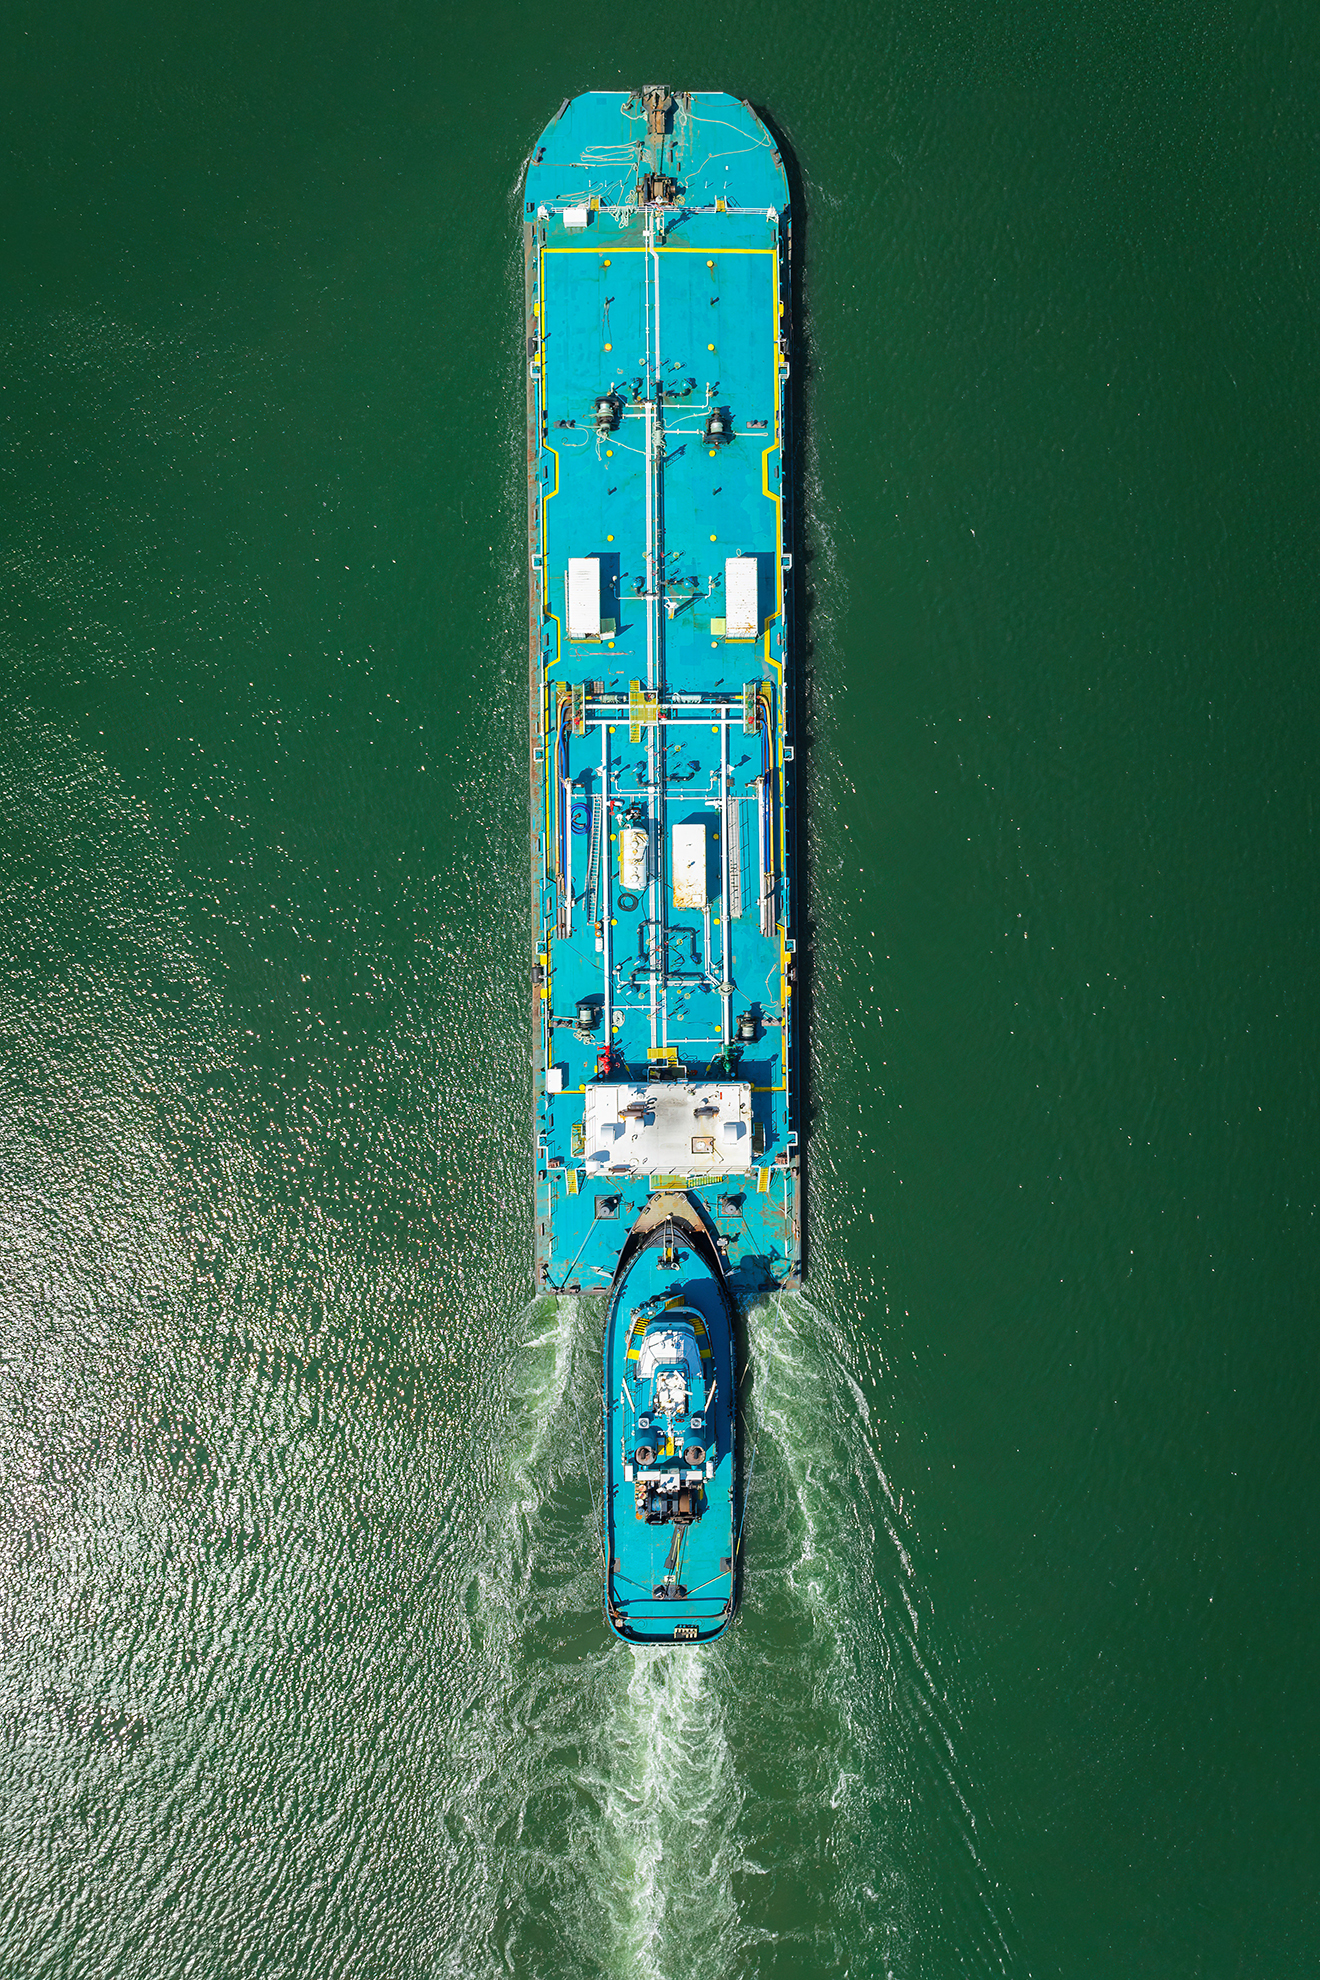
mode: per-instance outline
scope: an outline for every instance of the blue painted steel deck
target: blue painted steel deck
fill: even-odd
[[[723,1251],[736,1295],[799,1281],[801,1262],[794,978],[790,590],[785,474],[790,222],[786,175],[769,133],[750,109],[727,95],[676,96],[655,135],[640,97],[602,91],[571,100],[545,131],[527,171],[524,214],[527,292],[533,829],[535,1230],[537,1285],[548,1291],[606,1292],[630,1229],[656,1188],[687,1190]],[[658,1083],[750,1088],[750,1133],[708,1152],[698,1131],[665,1174],[614,1158],[590,1124],[590,1088]],[[581,557],[600,562],[600,635],[569,639],[567,568]],[[725,563],[731,557],[756,560],[756,627],[747,640],[726,638]],[[703,827],[706,906],[676,906],[673,827]],[[630,810],[647,838],[648,884],[626,888],[620,861]],[[723,418],[731,438],[707,444],[709,414]],[[614,402],[604,431],[595,406],[603,395]]]

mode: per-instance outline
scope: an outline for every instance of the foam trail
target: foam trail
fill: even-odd
[[[515,1450],[512,1476],[523,1492],[510,1503],[524,1518],[534,1509],[538,1496],[536,1474],[558,1426],[572,1375],[575,1342],[581,1329],[581,1302],[567,1297],[550,1302],[533,1300],[524,1311],[523,1350],[515,1364],[510,1386],[510,1405],[517,1445],[517,1430],[522,1430],[528,1439],[521,1450]]]
[[[971,1916],[979,1914],[988,1957],[997,1967],[1008,1951],[993,1896],[996,1885],[979,1849],[974,1791],[955,1750],[956,1708],[949,1705],[950,1681],[934,1668],[931,1606],[916,1571],[911,1513],[904,1513],[885,1469],[865,1394],[855,1378],[848,1336],[833,1317],[795,1293],[777,1295],[750,1313],[751,1433],[760,1446],[748,1510],[748,1542],[757,1566],[748,1586],[757,1605],[773,1600],[776,1583],[828,1652],[813,1661],[815,1706],[821,1715],[821,1742],[835,1769],[833,1854],[848,1869],[836,1885],[836,1914],[830,1923],[845,1971],[848,1951],[868,1954],[879,1970],[910,1971],[918,1956],[919,1911],[931,1898],[906,1850],[902,1808],[937,1793],[968,1848],[968,1887],[941,1895]],[[876,1813],[888,1807],[893,1818],[877,1833]]]
[[[823,1974],[916,1972],[923,1887],[906,1831],[913,1797],[939,1793],[969,1844],[967,1903],[977,1885],[994,1945],[993,1886],[976,1856],[974,1795],[959,1766],[929,1642],[919,1660],[916,1633],[931,1617],[915,1566],[913,1530],[887,1477],[866,1392],[855,1379],[845,1330],[798,1295],[781,1295],[750,1313],[746,1433],[758,1446],[744,1541],[744,1613],[729,1635],[710,1648],[633,1651],[601,1639],[598,1534],[582,1464],[596,1460],[597,1308],[589,1301],[534,1302],[519,1318],[481,1545],[468,1582],[469,1633],[450,1664],[462,1704],[447,1744],[454,1763],[437,1790],[438,1873],[461,1980],[512,1972],[532,1980],[678,1980],[696,1970],[767,1976],[800,1962]],[[925,1770],[932,1732],[941,1746],[941,1769]]]
[[[545,1633],[564,1612],[587,1614],[597,1602],[599,1559],[580,1514],[587,1498],[576,1424],[575,1384],[599,1399],[586,1367],[582,1304],[574,1299],[533,1300],[509,1325],[511,1353],[503,1423],[489,1451],[492,1472],[479,1545],[468,1572],[465,1639],[454,1647],[450,1668],[459,1708],[446,1740],[453,1757],[434,1812],[445,1910],[454,1922],[445,1939],[455,1952],[444,1972],[469,1980],[511,1969],[530,1974],[560,1970],[538,1950],[521,1948],[520,1936],[534,1914],[539,1852],[524,1844],[532,1802],[554,1791],[572,1721],[571,1700],[556,1675]]]
[[[599,1646],[600,1563],[582,1469],[581,1427],[599,1409],[599,1372],[593,1361],[596,1310],[582,1300],[535,1303],[520,1316],[522,1341],[506,1392],[506,1418],[483,1542],[471,1576],[467,1708],[455,1733],[455,1777],[462,1790],[446,1794],[439,1819],[448,1839],[450,1900],[463,1918],[464,1974],[599,1975],[602,1980],[668,1980],[714,1958],[725,1972],[741,1970],[749,1942],[734,1895],[744,1791],[730,1751],[728,1716],[734,1700],[721,1652]],[[588,1636],[590,1648],[565,1661],[561,1645],[566,1628]]]
[[[601,1756],[605,1770],[599,1785],[601,1822],[587,1867],[606,1929],[612,1971],[631,1980],[662,1980],[692,1969],[696,1959],[706,1971],[738,1972],[746,1943],[732,1886],[744,1792],[731,1759],[726,1723],[728,1706],[713,1653],[665,1649],[632,1652],[625,1686],[614,1691]]]
[[[809,1688],[793,1714],[791,1780],[801,1808],[802,1831],[822,1834],[837,1870],[832,1901],[802,1921],[814,1942],[813,1964],[833,1940],[838,1971],[903,1971],[909,1938],[907,1891],[900,1850],[876,1813],[896,1799],[894,1659],[885,1620],[886,1588],[876,1543],[889,1511],[889,1497],[866,1401],[851,1376],[846,1341],[830,1317],[797,1294],[776,1294],[748,1313],[750,1383],[745,1431],[756,1450],[744,1531],[747,1628],[761,1643],[753,1684],[782,1688],[786,1667],[801,1672]],[[781,1876],[802,1875],[802,1865],[787,1838],[777,1868]],[[906,1573],[901,1545],[892,1556],[900,1581]]]

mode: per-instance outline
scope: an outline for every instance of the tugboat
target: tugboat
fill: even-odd
[[[736,1401],[732,1303],[720,1256],[690,1198],[678,1192],[653,1196],[625,1244],[608,1303],[604,1347],[606,1614],[613,1632],[632,1644],[709,1641],[726,1629],[735,1607]]]

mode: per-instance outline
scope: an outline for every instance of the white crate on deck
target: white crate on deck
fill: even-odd
[[[672,832],[672,867],[674,907],[681,909],[704,909],[707,902],[707,841],[705,824],[699,823],[674,824]]]
[[[600,560],[596,558],[570,558],[567,565],[568,635],[570,640],[599,639],[601,632],[601,593]]]
[[[748,640],[758,638],[760,630],[758,607],[758,559],[754,556],[741,556],[725,560],[725,637],[732,640]]]

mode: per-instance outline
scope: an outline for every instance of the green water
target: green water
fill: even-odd
[[[78,9],[58,3],[5,16],[0,732],[0,1180],[0,1968],[24,1976],[611,1976],[1295,1976],[1317,1971],[1315,1214],[1316,27],[1305,7],[679,7],[641,27],[615,9]],[[600,1356],[595,1311],[529,1303],[525,596],[517,184],[527,147],[565,94],[653,80],[746,93],[787,136],[806,192],[804,314],[812,1064],[808,1294],[752,1314],[754,1482],[742,1620],[713,1652],[635,1657],[606,1640],[584,1459]]]

